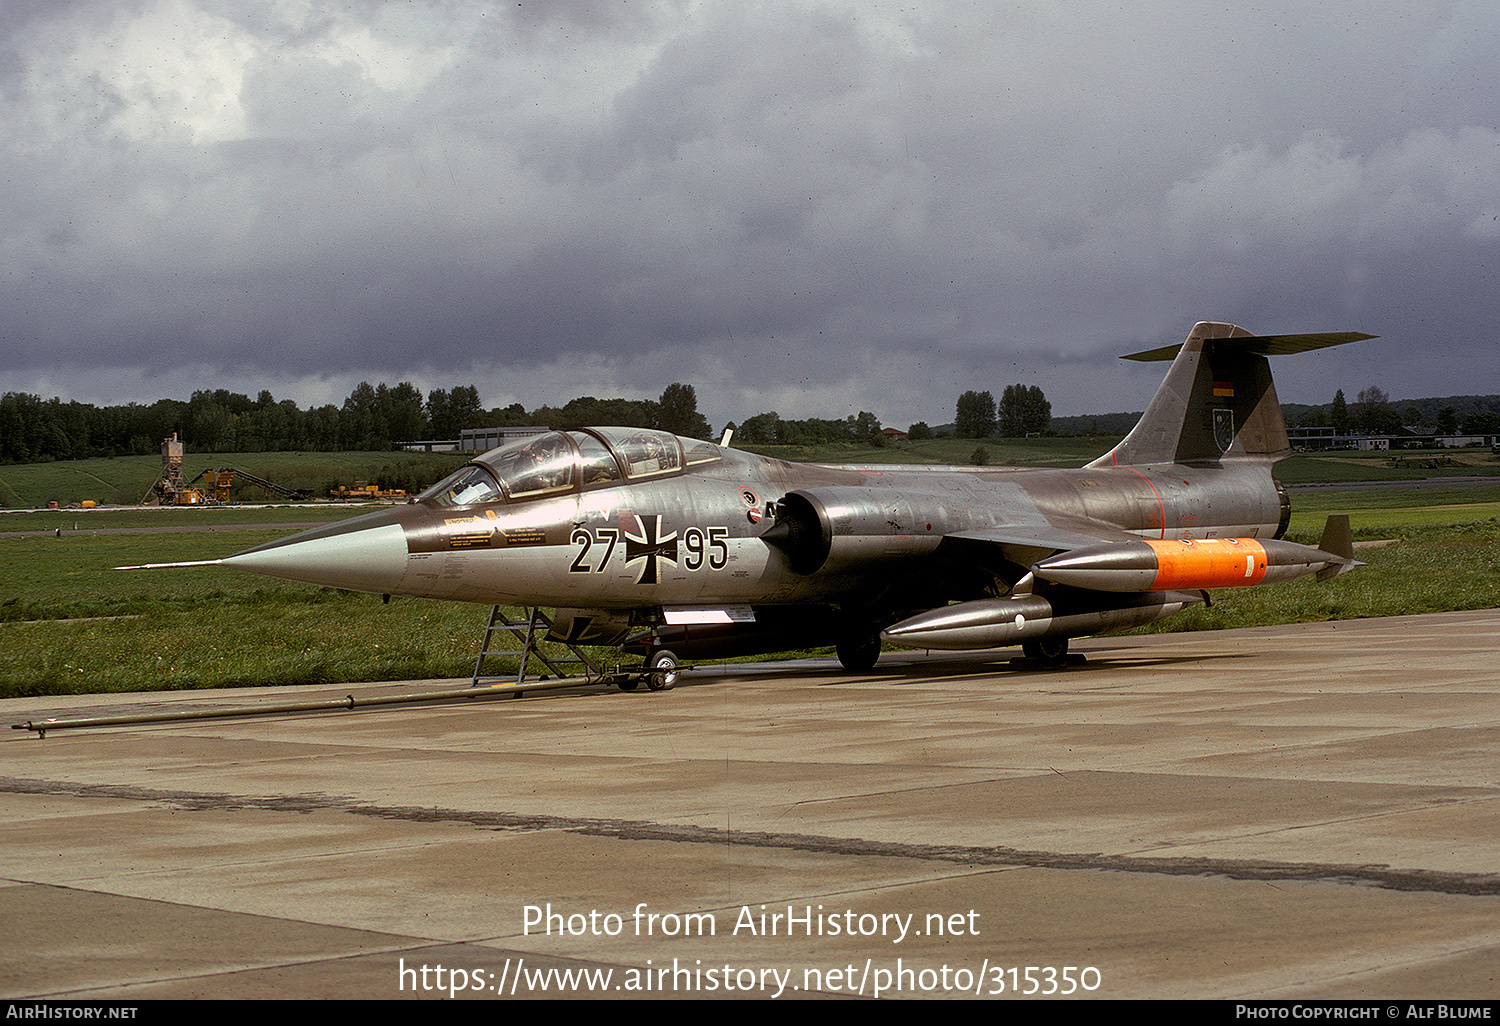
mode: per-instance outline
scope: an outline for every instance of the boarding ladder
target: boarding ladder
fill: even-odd
[[[531,659],[536,658],[553,675],[559,677],[568,676],[562,666],[573,664],[581,665],[590,675],[604,672],[577,646],[570,643],[563,643],[573,653],[572,657],[555,655],[549,656],[540,650],[538,644],[552,626],[552,621],[540,607],[526,607],[523,618],[513,619],[498,605],[494,605],[491,611],[476,662],[472,682],[473,687],[486,686],[502,681],[510,683],[507,678],[481,676],[485,660],[492,657],[513,656],[519,657],[519,665],[514,681],[518,685],[523,683]],[[491,648],[492,638],[498,633],[508,632],[523,646],[518,650],[496,650]]]

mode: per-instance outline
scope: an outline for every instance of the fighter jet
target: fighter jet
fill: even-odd
[[[832,644],[849,671],[868,671],[886,643],[925,649],[984,649],[1018,645],[1037,665],[1066,666],[1070,639],[1150,623],[1207,598],[1207,589],[1259,585],[1311,575],[1325,580],[1355,566],[1347,523],[1332,522],[1318,548],[1281,540],[1291,515],[1287,491],[1273,478],[1273,464],[1291,452],[1267,359],[1375,337],[1357,332],[1258,336],[1232,324],[1200,321],[1181,344],[1126,357],[1173,362],[1140,422],[1114,449],[1080,469],[801,465],[651,429],[604,427],[546,433],[486,452],[409,503],[261,545],[210,563],[318,585],[385,595],[554,609],[553,636],[573,643],[623,646],[663,673],[687,660]]]

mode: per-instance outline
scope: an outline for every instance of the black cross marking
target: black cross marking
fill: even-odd
[[[664,559],[676,565],[678,548],[676,531],[661,536],[661,515],[653,515],[649,522],[636,513],[635,518],[640,535],[626,532],[625,560],[627,565],[638,559],[646,560],[636,583],[643,585],[654,585],[658,583],[657,559]]]

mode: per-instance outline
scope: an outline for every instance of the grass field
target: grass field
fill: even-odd
[[[1409,465],[1392,465],[1398,462],[1410,465],[1411,459],[1403,454],[1342,452],[1323,454],[1299,453],[1277,463],[1276,476],[1286,484],[1333,483],[1364,481],[1382,481],[1391,482],[1458,477],[1495,476],[1500,481],[1500,460],[1486,450],[1451,450],[1452,465],[1429,468]]]
[[[222,686],[464,676],[471,672],[486,609],[477,606],[396,600],[386,606],[378,598],[211,568],[146,571],[112,571],[116,565],[215,558],[287,534],[286,530],[247,529],[192,533],[100,535],[82,532],[51,536],[0,539],[7,575],[0,587],[0,695],[184,689]],[[154,519],[152,512],[130,513],[140,520]]]
[[[1288,535],[1315,543],[1329,513],[1349,514],[1356,539],[1366,540],[1387,537],[1395,530],[1437,525],[1453,525],[1479,523],[1500,518],[1500,482],[1494,485],[1447,488],[1394,488],[1295,492],[1292,497],[1293,513]]]
[[[310,526],[342,520],[369,507],[355,504],[314,503],[291,503],[274,506],[233,506],[114,508],[102,508],[90,510],[36,510],[8,511],[0,517],[0,534],[43,531],[86,534],[111,529],[198,527],[216,530],[222,525],[238,529],[242,525],[265,524],[306,524]]]
[[[43,511],[0,516],[0,531],[46,531],[44,536],[0,537],[0,696],[377,680],[466,677],[471,673],[487,607],[358,595],[205,567],[166,571],[113,571],[117,565],[215,558],[289,533],[268,524],[315,524],[356,514],[358,509],[303,504],[265,509],[214,508],[183,510]],[[1216,592],[1213,608],[1194,608],[1144,630],[1206,629],[1500,606],[1500,486],[1296,492],[1290,537],[1315,544],[1328,512],[1349,512],[1358,539],[1394,539],[1393,544],[1356,553],[1369,564],[1323,585],[1309,580],[1275,587]],[[206,526],[213,530],[187,533],[102,534],[112,528]],[[1032,450],[1033,465],[1062,457],[1061,439],[1058,446]]]
[[[1120,438],[1103,435],[1096,437],[1009,439],[933,439],[881,447],[832,444],[813,446],[743,446],[750,451],[794,461],[870,464],[889,463],[972,465],[974,452],[982,446],[990,466],[1051,467],[1079,467],[1108,452]],[[1441,457],[1453,460],[1455,465],[1438,467],[1392,466],[1393,461],[1438,457],[1433,453],[1392,453],[1344,451],[1325,453],[1297,453],[1277,463],[1276,477],[1289,484],[1383,481],[1393,482],[1449,477],[1495,476],[1500,484],[1500,459],[1483,449],[1445,450]]]
[[[1118,438],[1109,435],[1097,438],[969,439],[944,438],[900,443],[880,447],[847,443],[832,443],[813,446],[735,445],[748,451],[791,461],[863,464],[913,464],[972,465],[974,452],[981,447],[986,451],[988,466],[1045,466],[1074,467],[1081,466],[1108,451]]]
[[[970,465],[976,449],[985,449],[989,466],[1079,467],[1107,452],[1119,437],[1103,435],[1095,437],[1011,439],[935,439],[877,447],[848,444],[809,446],[744,446],[747,450],[793,461],[871,464],[885,463]],[[56,500],[63,507],[83,500],[132,506],[144,496],[162,469],[158,456],[137,456],[0,467],[0,509],[32,509]],[[189,479],[204,469],[231,466],[290,488],[309,489],[323,497],[332,485],[374,480],[386,468],[420,467],[433,479],[464,460],[463,454],[390,452],[189,454],[185,474]],[[1500,482],[1500,459],[1485,450],[1447,450],[1457,466],[1433,468],[1391,467],[1392,459],[1432,455],[1348,452],[1295,454],[1277,465],[1277,477],[1289,484],[1358,481],[1396,481],[1453,476],[1496,476]],[[275,498],[251,485],[236,484],[234,496],[243,502]]]
[[[50,500],[65,506],[87,500],[102,504],[133,505],[141,501],[161,472],[161,457],[152,455],[0,466],[0,507],[14,509],[45,507]],[[465,455],[450,453],[376,452],[297,452],[196,454],[189,451],[184,462],[184,477],[190,479],[205,469],[231,467],[254,474],[289,489],[308,489],[321,498],[336,484],[350,485],[359,480],[372,481],[386,467],[431,466],[436,477],[464,461]],[[259,501],[276,497],[241,481],[235,485],[231,496],[242,501]]]
[[[1416,515],[1416,510],[1404,510],[1389,520],[1373,516],[1366,531],[1392,540],[1390,545],[1358,549],[1354,555],[1366,564],[1321,585],[1310,578],[1273,587],[1236,589],[1213,592],[1213,608],[1195,607],[1139,631],[1149,633],[1185,630],[1217,629],[1423,613],[1500,606],[1500,519],[1433,523],[1441,514]],[[1291,539],[1315,544],[1321,529],[1321,516],[1315,530],[1288,532]],[[1405,523],[1418,518],[1428,523]]]

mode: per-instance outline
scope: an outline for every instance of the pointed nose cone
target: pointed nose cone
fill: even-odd
[[[404,529],[388,511],[381,511],[281,539],[226,557],[221,564],[245,571],[328,587],[381,594],[396,593],[406,572],[408,548]]]

